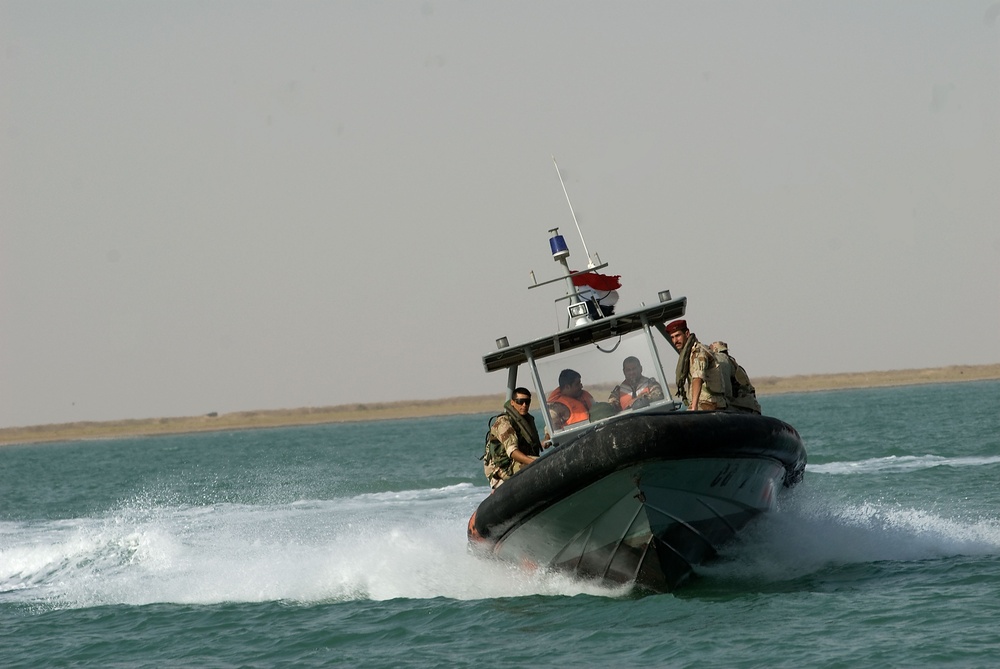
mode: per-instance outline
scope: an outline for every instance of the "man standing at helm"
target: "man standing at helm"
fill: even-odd
[[[678,395],[691,411],[706,411],[726,408],[727,404],[721,376],[713,354],[697,340],[696,335],[689,331],[685,320],[676,320],[666,326],[665,331],[673,347],[680,353],[676,369],[676,381]]]

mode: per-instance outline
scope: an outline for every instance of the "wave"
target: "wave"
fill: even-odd
[[[225,602],[289,601],[296,602],[445,598],[462,600],[542,594],[557,595],[593,594],[615,596],[620,592],[543,572],[527,573],[510,565],[477,557],[467,549],[466,523],[476,505],[488,494],[488,488],[463,484],[431,489],[373,493],[333,500],[300,500],[289,504],[257,505],[223,503],[203,506],[151,504],[147,497],[136,498],[101,517],[26,523],[0,522],[0,602],[56,608],[76,608],[115,604],[140,605],[154,603],[210,604]]]
[[[1000,553],[1000,519],[993,517],[948,515],[888,502],[865,500],[855,502],[833,501],[828,492],[797,489],[782,500],[779,510],[749,527],[739,540],[729,545],[725,551],[723,564],[704,570],[729,579],[768,581],[774,583],[787,582],[847,566],[869,566],[880,563],[907,563],[967,557],[995,559]]]
[[[821,464],[809,464],[806,470],[810,473],[842,475],[846,474],[892,472],[906,472],[944,466],[951,467],[974,467],[1000,464],[1000,456],[966,457],[947,457],[931,455],[922,456],[892,456],[849,462],[836,462]]]
[[[469,553],[466,540],[466,520],[489,489],[466,483],[435,488],[372,493],[337,499],[304,499],[282,504],[167,504],[152,495],[138,496],[97,517],[25,522],[0,522],[0,602],[50,609],[161,603],[194,604],[278,601],[298,603],[445,598],[459,600],[540,595],[619,597],[629,592],[485,559]],[[741,588],[750,583],[781,584],[848,566],[972,556],[1000,556],[1000,519],[953,516],[876,500],[842,500],[842,492],[800,486],[781,498],[778,510],[752,524],[741,538],[726,548],[721,562],[698,571]],[[914,466],[996,463],[998,458],[943,458],[929,457],[864,460],[870,468],[892,460]],[[851,463],[821,465],[835,473]]]

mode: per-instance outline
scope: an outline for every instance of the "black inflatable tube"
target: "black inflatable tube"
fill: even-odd
[[[570,442],[564,443],[501,485],[478,507],[474,523],[476,531],[485,539],[498,539],[512,527],[552,504],[618,470],[645,462],[697,458],[718,458],[765,457],[781,463],[786,470],[785,485],[790,486],[798,482],[806,465],[806,453],[799,434],[793,427],[775,418],[747,413],[723,412],[650,412],[622,415],[582,433]]]

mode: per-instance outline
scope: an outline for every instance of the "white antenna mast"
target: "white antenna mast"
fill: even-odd
[[[594,268],[595,264],[591,257],[581,230],[567,190],[553,154],[552,156],[552,160],[556,170],[566,198],[575,224],[581,239],[582,244],[588,257],[588,268]]]

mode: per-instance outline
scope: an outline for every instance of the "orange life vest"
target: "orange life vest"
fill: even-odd
[[[628,409],[635,401],[647,395],[652,392],[652,379],[645,377],[641,377],[637,388],[633,390],[625,381],[617,387],[619,403],[622,410]]]
[[[580,422],[589,421],[589,410],[595,401],[588,391],[584,391],[580,399],[570,397],[562,394],[558,387],[549,394],[548,400],[549,404],[557,402],[562,404],[569,409],[570,415],[565,424],[569,425]]]

